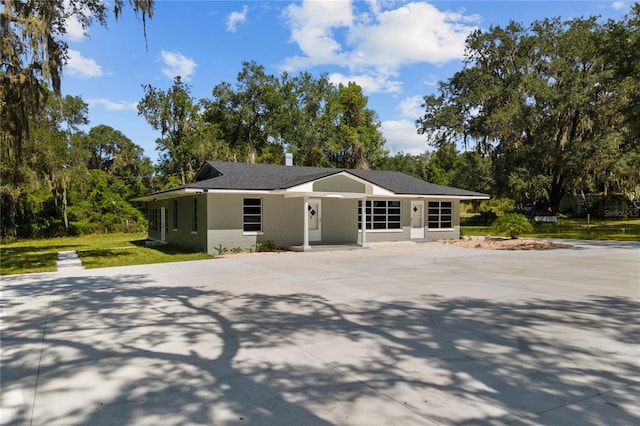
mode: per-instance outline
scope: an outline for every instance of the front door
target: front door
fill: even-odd
[[[420,201],[411,201],[411,233],[410,237],[413,239],[424,239],[424,221],[423,210],[424,202]]]
[[[321,241],[321,199],[308,199],[308,227],[309,241]]]

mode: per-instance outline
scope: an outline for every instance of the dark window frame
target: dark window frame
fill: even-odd
[[[242,207],[243,219],[243,233],[259,233],[263,232],[263,199],[259,197],[247,197],[243,199]]]
[[[427,228],[435,230],[438,229],[453,229],[453,201],[429,201],[427,205]]]
[[[156,232],[160,231],[160,209],[158,208],[153,208],[149,209],[148,214],[149,230],[152,231]]]
[[[193,233],[197,233],[198,231],[198,199],[194,197],[193,202],[192,222],[191,231]]]
[[[402,204],[401,200],[396,200],[388,199],[384,200],[366,200],[365,208],[366,226],[366,231],[402,231]],[[358,229],[362,230],[362,200],[358,200]]]
[[[173,230],[176,231],[178,230],[178,200],[173,200]]]

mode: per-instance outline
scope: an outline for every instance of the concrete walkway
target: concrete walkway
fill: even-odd
[[[72,273],[78,270],[84,269],[83,265],[76,251],[62,251],[58,253],[57,268],[59,272],[63,272]]]
[[[441,244],[372,244],[370,249],[277,254],[165,264],[2,277],[1,424],[66,425],[476,425],[628,425],[640,423],[640,243],[576,242],[571,249],[511,252],[468,249]]]

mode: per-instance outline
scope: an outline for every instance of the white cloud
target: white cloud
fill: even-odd
[[[87,102],[91,108],[99,105],[103,106],[106,110],[111,111],[137,111],[137,103],[135,102],[131,103],[122,101],[114,102],[105,98],[91,98],[87,100]]]
[[[390,92],[398,90],[398,82],[389,77],[396,75],[402,66],[420,63],[440,64],[463,58],[466,37],[476,28],[473,24],[479,20],[478,16],[439,10],[427,2],[412,2],[396,7],[396,3],[336,1],[325,2],[317,1],[305,1],[288,6],[284,14],[291,31],[291,41],[297,44],[303,54],[284,59],[283,68],[289,71],[319,65],[335,65],[349,68],[350,72],[362,79],[365,74],[373,82],[388,82],[390,86],[371,84],[377,91]],[[390,9],[382,10],[390,4]]]
[[[287,7],[285,14],[291,29],[291,41],[297,43],[304,55],[285,59],[285,67],[296,69],[323,64],[347,64],[349,59],[341,54],[341,47],[334,37],[333,30],[344,27],[349,28],[353,21],[352,6],[350,1],[304,1],[299,5],[295,3]]]
[[[226,30],[232,32],[236,32],[237,24],[246,22],[248,7],[244,5],[241,12],[234,12],[230,13],[227,17],[227,21]]]
[[[87,37],[87,33],[80,22],[77,17],[81,15],[85,19],[91,18],[92,13],[86,6],[75,4],[72,6],[70,0],[64,0],[63,5],[65,11],[69,16],[65,21],[65,33],[64,37],[68,40],[73,41],[80,41]]]
[[[423,97],[418,95],[409,97],[400,102],[399,108],[403,117],[411,118],[415,120],[423,115],[424,111],[421,105],[423,102]]]
[[[68,40],[73,41],[80,41],[84,39],[87,35],[85,31],[79,21],[75,17],[70,17],[66,22],[65,28],[66,32],[65,36]]]
[[[194,73],[197,66],[196,62],[189,58],[187,58],[182,54],[178,52],[170,52],[162,50],[161,52],[162,60],[165,65],[161,70],[164,75],[172,79],[177,76],[181,76],[184,81],[190,81],[190,77]]]
[[[612,3],[612,8],[615,10],[621,10],[626,8],[627,6],[626,2],[622,1],[616,1]]]
[[[84,78],[90,78],[101,77],[103,74],[101,66],[96,63],[93,59],[83,57],[79,51],[68,49],[68,57],[66,67],[69,75]]]
[[[386,141],[386,147],[393,154],[401,151],[407,154],[417,155],[423,153],[428,150],[428,145],[425,136],[417,134],[417,130],[413,120],[395,120],[383,121],[381,124],[381,129]]]
[[[365,92],[375,93],[384,92],[393,93],[400,92],[402,85],[401,81],[391,80],[392,76],[373,73],[369,74],[364,74],[347,76],[340,73],[334,73],[329,76],[329,81],[336,85],[340,83],[346,85],[350,82],[354,82],[363,88]]]
[[[354,45],[352,59],[370,65],[381,65],[393,67],[420,62],[439,64],[463,57],[466,37],[475,27],[467,25],[470,18],[457,13],[442,12],[429,3],[409,3],[394,10],[382,12],[377,16],[377,22],[371,25],[361,24],[355,26],[348,36],[349,44]]]

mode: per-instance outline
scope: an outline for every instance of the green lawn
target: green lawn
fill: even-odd
[[[116,234],[92,235],[46,239],[21,240],[14,242],[0,244],[0,275],[56,271],[57,251],[76,250],[86,268],[93,268],[170,262],[190,260],[210,259],[214,257],[202,252],[190,252],[183,249],[170,246],[147,247],[145,243],[146,233],[132,234],[120,233]],[[588,227],[586,219],[560,219],[559,224],[539,223],[534,225],[534,233],[521,235],[524,237],[605,240],[632,241],[640,241],[640,219],[600,220],[592,220]],[[463,218],[462,234],[467,236],[492,234],[490,226],[464,226],[465,221],[470,218]]]
[[[104,234],[44,239],[20,240],[5,244],[0,244],[0,275],[56,271],[57,251],[76,250],[82,261],[85,268],[93,268],[169,262],[189,260],[209,259],[213,257],[203,252],[190,252],[170,246],[147,247],[144,243],[146,238],[146,233],[129,234],[124,232],[116,234]]]
[[[548,223],[538,223],[534,224],[534,233],[520,235],[524,237],[549,238],[599,240],[640,241],[640,219],[592,219],[587,226],[587,219],[559,219],[558,224]],[[491,226],[464,226],[464,221],[463,219],[462,233],[467,236],[476,235],[482,236],[492,234]]]

